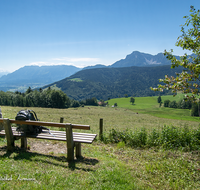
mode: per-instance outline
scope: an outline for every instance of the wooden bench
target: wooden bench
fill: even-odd
[[[72,129],[77,129],[90,130],[90,126],[88,125],[82,125],[66,123],[54,123],[50,122],[30,121],[21,121],[10,119],[4,119],[0,118],[0,124],[3,123],[3,125],[4,129],[0,131],[0,136],[2,136],[6,137],[7,141],[7,150],[9,151],[13,151],[14,147],[14,141],[20,139],[21,139],[21,148],[27,149],[27,138],[45,139],[48,140],[66,141],[67,143],[67,160],[69,161],[73,161],[74,159],[74,147],[76,147],[76,158],[82,157],[81,156],[81,143],[87,143],[91,144],[93,142],[97,135],[96,134],[84,133],[72,132]],[[55,131],[51,130],[51,134],[50,135],[48,131],[43,131],[40,133],[33,135],[26,135],[23,133],[16,131],[16,127],[11,127],[11,123],[16,124],[36,125],[39,126],[48,126],[52,127],[65,128],[65,130],[63,131]]]

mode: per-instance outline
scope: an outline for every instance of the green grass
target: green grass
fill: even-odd
[[[200,162],[199,151],[189,151],[186,149],[171,149],[167,150],[157,147],[150,148],[144,147],[138,147],[134,148],[128,147],[122,142],[115,144],[104,144],[98,140],[91,144],[82,144],[82,152],[83,158],[70,163],[66,161],[66,144],[62,142],[28,139],[28,144],[31,151],[23,152],[19,147],[13,152],[6,152],[6,140],[0,137],[0,188],[3,189],[200,189]],[[126,129],[139,131],[144,127],[149,134],[155,129],[159,131],[164,125],[180,127],[184,129],[187,125],[189,129],[195,129],[199,128],[199,122],[183,112],[188,110],[181,110],[163,108],[159,108],[157,101],[157,97],[146,97],[142,98],[136,98],[135,105],[131,105],[128,98],[123,98],[110,100],[108,104],[113,105],[117,100],[118,108],[106,107],[98,107],[88,106],[77,108],[61,109],[39,108],[27,108],[34,110],[41,121],[55,122],[59,122],[60,117],[64,117],[64,122],[76,124],[86,124],[91,126],[91,131],[84,131],[99,134],[99,119],[103,117],[104,131],[106,134],[113,128],[117,130],[122,131]],[[14,119],[18,111],[26,108],[17,107],[1,106],[3,117],[6,118]],[[56,148],[48,149],[55,146],[59,146],[65,153],[57,152]],[[33,149],[35,144],[39,145],[41,150]],[[16,146],[21,145],[16,140]],[[172,112],[174,110],[174,118]],[[12,180],[4,180],[7,178]]]
[[[1,182],[0,185],[1,189],[92,189],[174,189],[200,189],[200,184],[199,179],[200,175],[199,156],[197,152],[166,151],[150,149],[144,150],[127,148],[122,146],[115,146],[111,144],[106,145],[96,142],[92,145],[83,145],[83,151],[84,159],[69,163],[66,160],[66,155],[57,155],[43,154],[36,152],[22,152],[19,149],[12,153],[8,153],[3,150],[5,142],[1,142],[0,173]],[[11,179],[10,181],[2,180],[6,178]]]
[[[79,78],[74,78],[72,79],[68,79],[71,81],[78,82],[82,82],[83,80]]]
[[[64,117],[64,122],[68,123],[77,124],[81,124],[90,125],[91,129],[90,132],[99,134],[99,122],[100,118],[103,118],[104,132],[108,132],[113,128],[121,130],[129,129],[133,130],[139,128],[144,127],[148,130],[151,130],[155,128],[158,129],[162,128],[164,124],[167,125],[171,125],[181,127],[188,126],[192,128],[199,128],[199,122],[190,120],[166,118],[157,117],[147,113],[147,109],[144,113],[141,111],[124,108],[99,107],[94,106],[87,106],[83,107],[64,109],[39,108],[30,107],[27,109],[32,109],[36,112],[38,117],[41,121],[52,122],[60,122],[60,117]],[[3,117],[6,118],[14,119],[18,111],[22,110],[27,108],[17,107],[2,106],[1,109],[2,109]],[[124,98],[120,98],[122,99],[119,99],[120,101]],[[138,114],[135,113],[138,111]],[[159,114],[159,112],[156,113]]]
[[[157,97],[159,96],[154,96],[152,97],[135,97],[135,103],[132,105],[130,102],[130,98],[122,98],[112,99],[108,101],[109,105],[114,105],[114,103],[117,103],[118,107],[121,107],[133,110],[135,112],[141,113],[143,114],[147,114],[158,117],[163,118],[171,119],[184,120],[191,121],[195,121],[199,122],[200,120],[200,118],[196,117],[191,117],[190,114],[190,110],[186,109],[178,109],[162,107],[159,107],[159,105],[157,102]],[[183,99],[183,93],[182,95],[181,93],[174,97],[172,95],[164,96],[161,97],[163,102],[168,99],[171,101],[175,100],[176,101],[178,102],[179,100]]]
[[[55,83],[54,85],[50,86],[52,90],[61,90],[61,88],[58,88]],[[46,90],[50,87],[48,87],[43,90]]]

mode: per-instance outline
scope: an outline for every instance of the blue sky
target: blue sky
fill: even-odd
[[[119,60],[124,58],[134,51],[138,51],[155,55],[166,50],[174,49],[174,54],[179,55],[183,54],[181,48],[174,47],[177,40],[177,37],[181,35],[180,25],[184,24],[185,20],[182,16],[189,15],[190,5],[193,5],[196,9],[200,9],[200,0],[101,0],[0,0],[0,23],[1,29],[0,34],[0,71],[13,71],[27,65],[57,65],[61,64],[72,65],[82,67],[99,64],[110,65]]]

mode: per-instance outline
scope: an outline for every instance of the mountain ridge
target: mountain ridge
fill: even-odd
[[[125,59],[120,59],[122,60],[116,61],[113,65],[112,63],[111,67],[122,67],[139,66],[141,67],[146,66],[150,66],[165,65],[169,65],[172,63],[168,60],[167,60],[163,53],[158,53],[157,55],[153,55],[145,53],[142,53],[138,51],[133,51],[133,52],[125,57]]]
[[[164,65],[169,65],[171,64],[162,53],[158,53],[157,55],[153,55],[145,53],[142,53],[138,51],[134,51],[123,59],[117,61],[111,65],[107,66],[98,64],[94,66],[89,66],[82,69],[74,66],[63,65],[45,66],[25,66],[13,72],[3,76],[0,79],[0,90],[6,91],[10,90],[11,91],[19,91],[24,92],[29,86],[32,88],[39,88],[63,79],[72,75],[79,71],[84,70],[104,68],[119,68],[136,66],[139,67],[152,67]]]

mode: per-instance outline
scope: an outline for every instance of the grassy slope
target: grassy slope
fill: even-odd
[[[190,114],[190,110],[182,109],[175,109],[171,108],[159,107],[159,105],[157,102],[157,97],[154,96],[150,97],[136,97],[135,99],[135,103],[133,106],[130,102],[130,98],[124,98],[112,99],[108,101],[110,106],[115,104],[113,103],[117,103],[118,107],[120,107],[127,108],[139,113],[147,114],[158,117],[163,118],[173,119],[182,120],[194,121],[199,122],[200,120],[200,118],[196,117],[191,117]],[[168,96],[162,96],[162,102],[163,102],[168,99],[171,101],[176,100],[177,102],[183,98],[183,96],[182,94],[178,94],[178,95],[174,97],[170,95]]]
[[[48,153],[33,152],[32,146],[29,152],[23,152],[18,148],[15,152],[11,153],[6,152],[5,148],[6,142],[4,139],[0,139],[0,188],[3,189],[94,189],[200,189],[200,184],[199,180],[200,174],[200,158],[198,152],[165,151],[154,149],[131,149],[123,146],[123,144],[113,145],[110,144],[106,145],[98,141],[95,142],[91,145],[83,145],[82,153],[86,158],[70,163],[66,162],[66,153],[55,153],[51,151],[48,152],[48,146],[58,144],[64,145],[63,142],[45,141],[44,148]],[[42,121],[46,121],[59,122],[59,117],[64,117],[66,122],[85,124],[91,125],[91,132],[98,134],[99,118],[104,118],[104,132],[112,128],[116,128],[120,129],[145,127],[150,130],[154,128],[161,127],[165,124],[170,125],[181,126],[188,125],[195,128],[199,126],[199,122],[187,120],[179,120],[177,115],[175,119],[169,118],[160,118],[168,114],[165,108],[159,108],[156,102],[157,97],[147,97],[145,98],[136,98],[135,105],[131,105],[128,98],[123,98],[110,100],[110,105],[116,101],[121,108],[87,107],[64,109],[30,108],[37,112],[38,118]],[[2,110],[4,118],[15,118],[16,114],[19,110],[25,108],[15,107],[8,107],[4,106]],[[29,139],[27,144],[35,144],[41,142]],[[20,180],[20,179],[34,178],[34,181]],[[157,116],[160,109],[163,109],[163,113],[158,117]],[[156,112],[151,115],[147,114],[150,110]],[[13,180],[5,181],[7,177]],[[139,114],[135,114],[136,110]]]

